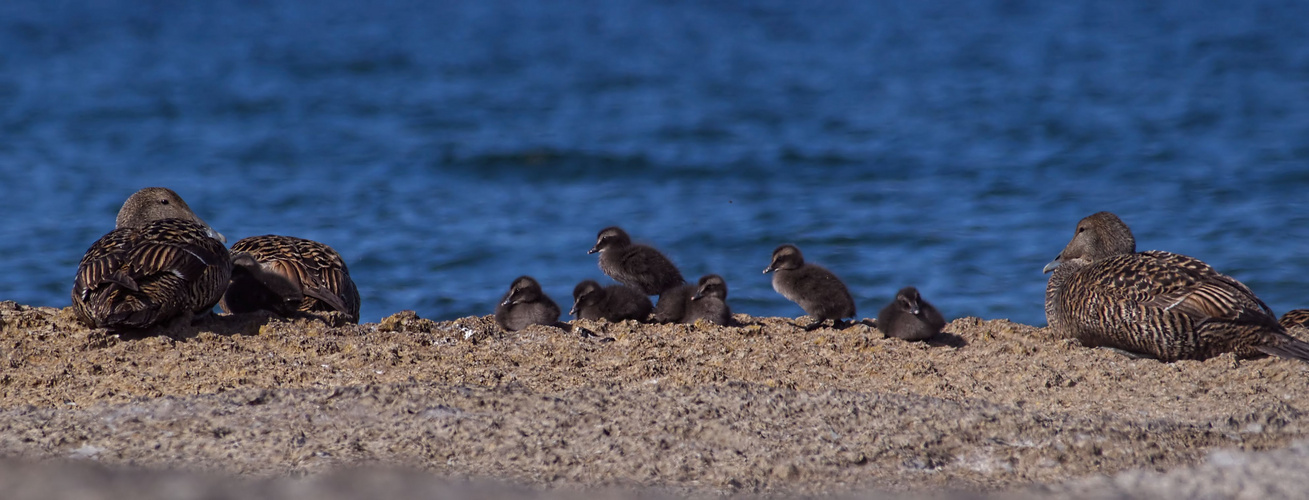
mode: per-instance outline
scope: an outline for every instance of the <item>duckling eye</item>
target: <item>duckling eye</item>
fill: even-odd
[[[167,200],[160,200],[160,203],[166,205],[170,204],[169,203],[169,201]]]
[[[1077,231],[1078,234],[1085,232],[1087,228],[1085,227],[1079,227]]]

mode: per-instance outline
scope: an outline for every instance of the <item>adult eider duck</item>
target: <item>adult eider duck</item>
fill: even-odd
[[[344,260],[332,247],[319,242],[291,236],[265,235],[244,238],[233,244],[230,250],[234,265],[231,282],[219,305],[228,313],[243,313],[258,310],[267,310],[285,316],[301,313],[315,314],[335,311],[343,314],[347,322],[358,323],[361,299]]]
[[[140,190],[127,199],[118,213],[115,229],[97,240],[85,253],[79,264],[71,294],[74,311],[82,322],[94,328],[125,329],[146,329],[172,321],[189,324],[192,315],[208,313],[221,297],[228,284],[232,265],[224,238],[196,215],[177,193],[167,188],[154,187]]]
[[[1114,348],[1167,361],[1210,358],[1229,351],[1244,358],[1266,354],[1309,362],[1309,345],[1288,335],[1269,307],[1243,284],[1195,258],[1162,251],[1135,252],[1135,239],[1126,224],[1113,213],[1100,212],[1081,219],[1069,244],[1043,271],[1052,273],[1047,286],[1045,306],[1048,324],[1059,335],[1080,340],[1086,346]]]

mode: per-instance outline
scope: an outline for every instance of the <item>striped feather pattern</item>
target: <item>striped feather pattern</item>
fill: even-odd
[[[226,248],[218,241],[208,236],[210,229],[202,224],[182,219],[161,219],[136,227],[121,228],[108,233],[89,248],[80,263],[72,292],[73,309],[84,323],[96,328],[149,328],[186,313],[202,313],[215,306],[225,289],[231,273],[231,262]]]
[[[345,314],[351,322],[358,323],[361,300],[344,259],[332,248],[319,242],[290,236],[266,235],[246,238],[236,242],[231,249],[234,256],[249,255],[258,267],[245,266],[242,272],[235,273],[232,283],[221,305],[228,313],[247,312],[260,309],[269,310],[285,315],[293,311],[310,312],[323,312],[338,311]],[[298,293],[299,302],[292,307],[282,305],[289,299],[294,301]],[[243,279],[243,272],[249,272],[250,279]]]
[[[1116,254],[1099,243],[1131,235],[1117,217],[1099,219],[1089,226],[1090,235],[1081,228],[1098,213],[1084,220],[1075,238],[1051,266],[1056,266],[1047,286],[1046,303],[1047,318],[1051,328],[1061,335],[1079,339],[1084,345],[1112,347],[1149,355],[1165,361],[1185,359],[1204,359],[1228,352],[1244,357],[1270,354],[1309,361],[1309,346],[1287,335],[1268,306],[1245,285],[1195,258],[1161,251]]]

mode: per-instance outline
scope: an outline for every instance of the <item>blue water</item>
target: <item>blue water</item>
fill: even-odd
[[[949,317],[971,315],[1044,325],[1042,268],[1066,243],[1078,218],[1100,210],[1114,210],[1132,226],[1141,247],[1195,255],[1248,284],[1278,312],[1309,303],[1309,28],[1309,2],[1268,0],[871,2],[862,0],[717,2],[610,0],[559,2],[298,1],[222,2],[5,0],[0,12],[0,299],[65,307],[78,260],[86,247],[111,228],[120,202],[140,186],[170,186],[230,241],[253,234],[291,234],[327,242],[344,254],[363,296],[363,319],[370,322],[405,308],[436,320],[488,312],[516,275],[534,274],[563,305],[578,280],[602,277],[588,251],[599,228],[616,223],[668,253],[690,279],[712,271],[727,277],[733,309],[756,315],[799,316],[800,309],[774,293],[763,270],[775,245],[791,241],[846,280],[863,316],[873,316],[900,286],[914,284]]]

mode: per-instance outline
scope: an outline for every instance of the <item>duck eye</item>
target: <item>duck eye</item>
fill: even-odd
[[[165,199],[166,200],[160,200],[160,203],[166,205],[170,204],[169,203],[169,201]]]
[[[1087,228],[1085,227],[1079,227],[1077,233],[1080,233],[1078,234],[1085,232]]]

